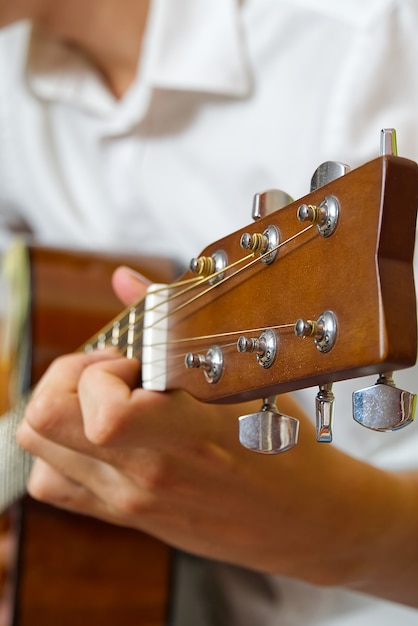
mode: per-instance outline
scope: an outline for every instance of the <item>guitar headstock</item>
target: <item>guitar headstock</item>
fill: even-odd
[[[156,292],[153,303],[147,307],[151,316],[144,326],[152,325],[154,336],[146,335],[144,341],[147,351],[144,355],[146,387],[161,388],[161,377],[158,370],[148,368],[148,359],[164,360],[163,388],[181,388],[204,402],[231,402],[273,395],[301,388],[374,373],[381,373],[411,366],[416,361],[417,335],[415,293],[412,265],[418,192],[417,164],[399,157],[385,156],[368,163],[206,248],[194,263],[194,269],[203,273],[187,272],[179,283]]]

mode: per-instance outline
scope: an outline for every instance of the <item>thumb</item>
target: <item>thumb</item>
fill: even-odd
[[[150,281],[140,274],[129,268],[124,266],[121,266],[114,271],[112,278],[112,285],[116,294],[123,304],[128,305],[134,302],[144,296],[149,285]]]

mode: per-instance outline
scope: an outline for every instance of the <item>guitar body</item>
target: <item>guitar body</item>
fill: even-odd
[[[106,524],[94,519],[68,513],[36,502],[28,498],[22,503],[22,519],[19,549],[19,572],[16,589],[15,612],[13,626],[89,626],[96,623],[102,626],[165,626],[168,622],[171,563],[171,551],[166,545],[143,533]]]
[[[89,518],[64,512],[36,502],[27,497],[20,506],[20,534],[17,583],[15,587],[15,606],[13,626],[116,626],[162,626],[167,624],[172,556],[170,548],[153,538],[139,532],[114,526]],[[149,258],[123,258],[77,252],[68,253],[46,249],[34,248],[29,250],[32,288],[32,382],[38,380],[48,365],[56,356],[72,351],[120,310],[120,303],[113,294],[110,281],[113,270],[122,263],[137,269],[152,280],[171,280],[175,274],[171,263]]]

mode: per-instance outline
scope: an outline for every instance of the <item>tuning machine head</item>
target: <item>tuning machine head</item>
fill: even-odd
[[[296,336],[303,338],[312,338],[316,347],[320,352],[325,353],[329,352],[335,344],[337,337],[337,318],[334,312],[330,311],[324,311],[318,316],[317,320],[310,320],[298,319],[295,324],[294,329]]]
[[[327,161],[318,166],[313,175],[311,180],[310,191],[312,192],[325,185],[350,172],[350,168],[348,165],[341,162],[333,161]]]
[[[205,278],[212,276],[208,282],[212,285],[223,280],[224,276],[223,270],[227,267],[228,263],[226,253],[222,250],[216,250],[210,257],[204,256],[191,259],[189,267],[190,271]]]
[[[264,400],[261,410],[255,413],[242,416],[239,419],[239,438],[241,445],[253,451],[264,454],[278,454],[286,451],[292,448],[297,444],[299,427],[299,421],[292,417],[279,413],[274,398],[268,398]]]
[[[413,421],[416,407],[416,395],[407,391],[402,390],[396,387],[391,374],[382,374],[377,381],[375,385],[355,392],[353,394],[353,417],[356,422],[372,430],[383,432],[388,432],[400,429],[408,425]]]
[[[263,192],[256,193],[253,198],[252,215],[253,220],[255,221],[272,213],[279,209],[284,207],[293,202],[293,198],[284,191],[275,189],[270,189]]]
[[[190,352],[186,353],[184,362],[187,369],[203,369],[207,382],[212,383],[217,383],[219,380],[222,374],[224,362],[223,355],[221,348],[215,345],[214,345],[203,355],[198,353]]]

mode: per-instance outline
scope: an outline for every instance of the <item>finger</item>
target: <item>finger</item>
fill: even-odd
[[[113,513],[106,503],[93,492],[89,490],[86,486],[67,477],[45,462],[37,458],[28,482],[28,492],[33,498],[57,507],[73,512],[94,516],[110,523],[120,523],[119,517]]]
[[[144,296],[147,288],[150,283],[145,277],[129,268],[124,266],[121,266],[115,270],[112,279],[112,283],[115,293],[124,304],[128,305],[136,301]]]
[[[85,434],[90,441],[98,446],[131,445],[137,446],[145,443],[149,445],[144,428],[144,424],[152,413],[155,428],[158,422],[156,416],[159,412],[159,402],[165,403],[168,398],[160,399],[161,394],[137,388],[140,365],[136,360],[124,359],[119,359],[96,364],[86,369],[81,376],[79,384],[79,396]]]
[[[84,454],[51,441],[38,433],[31,427],[29,423],[24,421],[19,427],[17,434],[18,443],[33,456],[42,459],[55,467],[62,473],[78,482],[83,482],[83,478],[89,476],[93,469],[95,469],[96,457],[90,457]]]
[[[118,491],[118,487],[125,480],[122,473],[109,464],[115,461],[110,452],[106,452],[99,449],[95,450],[97,456],[90,456],[70,449],[50,441],[42,437],[37,433],[26,423],[20,429],[20,438],[25,441],[25,446],[36,458],[31,473],[31,488],[32,492],[36,486],[36,498],[46,501],[51,501],[51,496],[47,496],[50,490],[48,468],[54,468],[56,473],[63,476],[68,480],[78,485],[82,485],[97,496],[101,494],[104,501],[110,501],[114,490]],[[56,506],[65,506],[58,501],[55,501]]]
[[[77,450],[89,452],[92,444],[86,439],[83,429],[83,423],[78,395],[78,383],[83,371],[95,363],[105,360],[121,359],[117,352],[105,350],[86,354],[71,355],[56,360],[50,368],[36,389],[26,409],[24,418],[21,427],[26,423],[43,437]],[[27,449],[28,442],[22,437],[22,433],[28,432],[18,429],[18,443]]]
[[[93,461],[78,454],[64,449],[61,456],[50,449],[48,463],[42,459],[35,460],[28,483],[28,492],[34,498],[60,508],[96,517],[115,524],[152,530],[152,521],[158,513],[158,500],[150,490],[146,479],[143,486],[129,478],[124,473],[104,463]]]
[[[77,389],[78,381],[83,370],[91,364],[109,359],[120,357],[120,352],[114,347],[107,347],[102,350],[94,350],[86,353],[80,352],[59,357],[52,362],[36,386],[31,397],[31,401],[50,388],[59,389],[61,393],[76,393]]]

